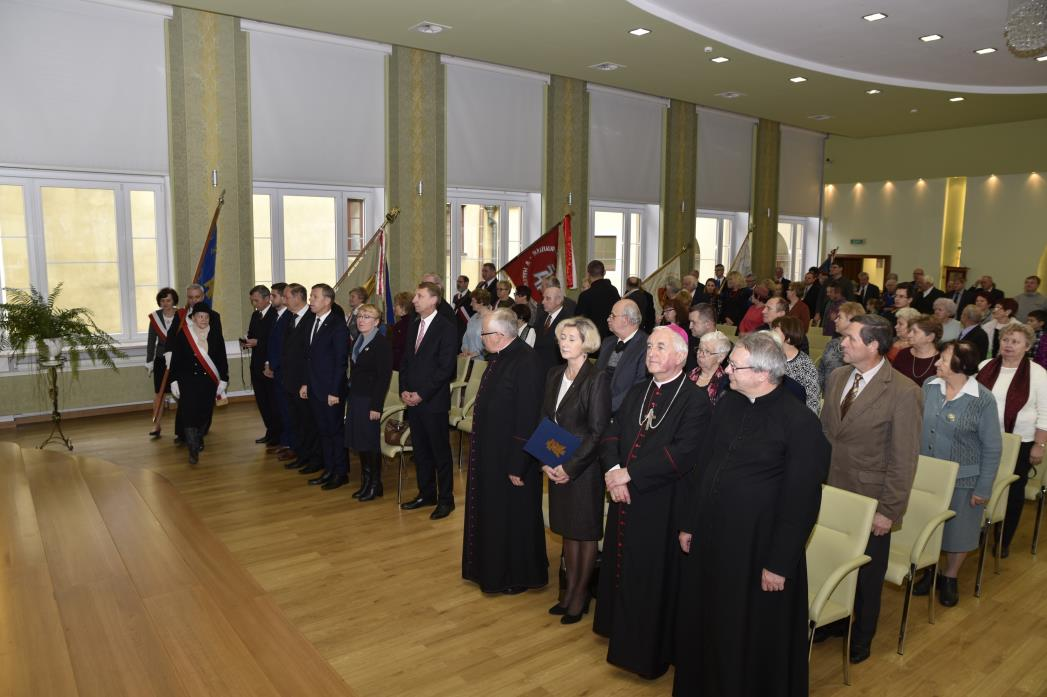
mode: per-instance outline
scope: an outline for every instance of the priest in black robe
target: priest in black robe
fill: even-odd
[[[665,673],[671,660],[675,593],[680,555],[672,511],[679,483],[694,466],[712,411],[706,392],[687,379],[683,371],[689,349],[684,331],[658,326],[647,340],[646,367],[653,377],[638,384],[628,392],[601,443],[601,458],[611,502],[608,510],[593,631],[609,639],[607,661],[651,680]]]
[[[760,332],[743,337],[731,353],[728,370],[732,390],[718,403],[696,468],[677,501],[681,548],[686,553],[682,566],[678,603],[674,696],[715,695],[725,697],[748,695],[795,697],[808,694],[808,597],[805,545],[818,517],[822,484],[828,473],[830,449],[817,417],[782,384],[786,358],[770,333]]]
[[[468,468],[462,564],[462,578],[476,582],[485,593],[516,593],[548,585],[548,568],[542,507],[542,474],[539,463],[522,449],[538,424],[545,379],[543,366],[534,352],[517,334],[515,312],[501,308],[483,320],[482,342],[490,355],[476,396]]]

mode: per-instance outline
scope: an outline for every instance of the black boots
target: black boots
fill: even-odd
[[[360,457],[362,464],[362,478],[365,483],[358,500],[362,502],[369,501],[384,495],[381,473],[382,459],[381,454],[376,452],[361,452]]]
[[[361,483],[359,489],[352,493],[352,498],[360,498],[370,487],[372,475],[371,469],[366,460],[368,453],[360,453],[359,458],[361,465]],[[349,456],[347,451],[347,460]]]
[[[184,430],[184,440],[188,449],[188,460],[189,464],[194,465],[198,463],[198,455],[201,448],[201,436],[199,428],[186,427]]]
[[[941,576],[942,585],[939,591],[939,600],[940,604],[946,607],[954,607],[958,602],[958,585],[957,578]]]

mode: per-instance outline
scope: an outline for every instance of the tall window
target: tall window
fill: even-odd
[[[603,262],[606,270],[606,277],[619,289],[624,288],[624,282],[628,276],[641,275],[642,261],[642,224],[644,207],[594,202],[590,208],[591,220],[590,251],[589,259],[597,259]],[[584,267],[584,260],[579,266]]]
[[[734,221],[734,214],[708,211],[701,211],[696,218],[695,239],[697,246],[694,261],[694,268],[698,269],[701,277],[698,281],[703,282],[715,275],[715,265],[722,264],[727,268],[732,262],[731,255],[732,235]]]
[[[307,190],[294,185],[256,184],[254,192],[254,232],[255,282],[269,285],[274,281],[297,282],[307,286],[317,283],[334,283],[368,242],[371,234],[367,221],[377,213],[376,202],[381,199],[381,190],[361,188],[312,187]]]
[[[805,248],[806,220],[802,218],[793,219],[779,217],[778,229],[779,237],[777,247],[776,259],[777,265],[782,266],[787,277],[791,279],[803,279],[805,271]]]
[[[61,282],[63,289],[58,305],[88,307],[99,327],[121,341],[142,340],[148,327],[147,314],[155,308],[155,292],[170,283],[170,266],[167,255],[165,200],[162,179],[156,177],[8,170],[0,172],[0,286],[25,289],[32,286],[47,294]]]
[[[471,287],[479,282],[481,265],[490,262],[499,267],[518,254],[524,245],[526,234],[525,226],[530,207],[527,195],[502,192],[484,192],[450,189],[448,193],[445,240],[447,259],[444,269],[447,288],[454,288],[453,278],[464,274],[469,278]]]

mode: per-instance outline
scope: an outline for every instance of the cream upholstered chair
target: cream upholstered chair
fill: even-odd
[[[1025,496],[1026,500],[1037,502],[1037,508],[1030,554],[1037,555],[1038,541],[1045,504],[1047,500],[1047,463],[1041,463],[1030,472],[1029,479],[1025,489]]]
[[[410,438],[410,428],[408,427],[404,430],[400,445],[392,445],[386,442],[384,436],[384,428],[388,419],[398,414],[402,416],[407,407],[401,403],[389,406],[389,397],[387,396],[386,407],[383,411],[380,423],[383,432],[380,442],[381,455],[392,460],[398,459],[397,503],[402,502],[402,491],[406,466],[406,454],[413,452],[413,447],[407,443]],[[399,396],[396,401],[399,402]]]
[[[459,356],[456,380],[450,384],[451,396],[451,408],[449,414],[449,426],[453,428],[461,417],[461,411],[467,399],[466,394],[472,375],[476,371],[473,367],[474,363],[486,366],[486,362],[468,359]]]
[[[949,508],[959,466],[956,462],[937,459],[921,455],[918,461],[914,482],[901,529],[892,533],[886,580],[904,588],[905,593],[897,653],[903,655],[909,609],[916,572],[921,569],[931,567],[935,582],[941,548],[944,523],[956,515]],[[932,582],[928,600],[929,622],[934,624],[934,609],[935,583]]]
[[[452,407],[449,416],[449,425],[457,430],[459,435],[458,442],[458,468],[462,470],[462,457],[463,441],[466,434],[472,434],[472,412],[481,379],[487,367],[487,363],[483,361],[471,361],[475,364],[470,372],[468,380],[460,388],[461,401],[460,406],[455,406],[456,399],[452,399]]]
[[[985,506],[978,566],[977,570],[974,595],[980,598],[986,552],[993,525],[997,525],[996,543],[994,557],[994,573],[1000,574],[1000,556],[1002,549],[1003,522],[1007,506],[1009,486],[1020,478],[1014,472],[1021,443],[1020,437],[1012,433],[1003,433],[1000,462],[994,481],[990,498]]]
[[[848,621],[848,632],[843,648],[843,663],[844,683],[850,684],[849,664],[850,628],[859,567],[872,560],[865,552],[877,503],[875,499],[823,484],[821,503],[817,522],[806,546],[809,605],[809,657],[816,628],[844,619]]]

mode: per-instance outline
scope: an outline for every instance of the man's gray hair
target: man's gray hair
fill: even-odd
[[[658,332],[667,333],[670,337],[671,345],[676,353],[686,356],[689,350],[688,344],[677,332],[670,328],[665,326],[656,326],[652,332],[651,338],[653,339]]]
[[[488,315],[487,322],[489,329],[497,332],[508,338],[516,338],[518,334],[517,323],[517,316],[513,311],[507,308],[501,308]]]
[[[622,314],[629,323],[633,325],[638,325],[641,323],[642,319],[641,313],[636,303],[630,299],[621,299]]]
[[[187,294],[190,290],[198,290],[206,295],[206,288],[202,285],[198,283],[192,283],[186,286],[186,290]]]
[[[941,297],[934,301],[933,305],[933,309],[944,308],[945,313],[951,316],[955,315],[957,308],[956,303],[951,298]]]
[[[431,282],[435,284],[439,287],[442,292],[445,287],[441,276],[435,272],[427,272],[422,276],[423,280],[427,278],[432,278]]]
[[[754,371],[768,374],[769,382],[776,385],[780,383],[786,371],[787,360],[781,347],[769,331],[761,331],[746,335],[740,339],[737,345],[746,350],[750,355],[750,365]]]

